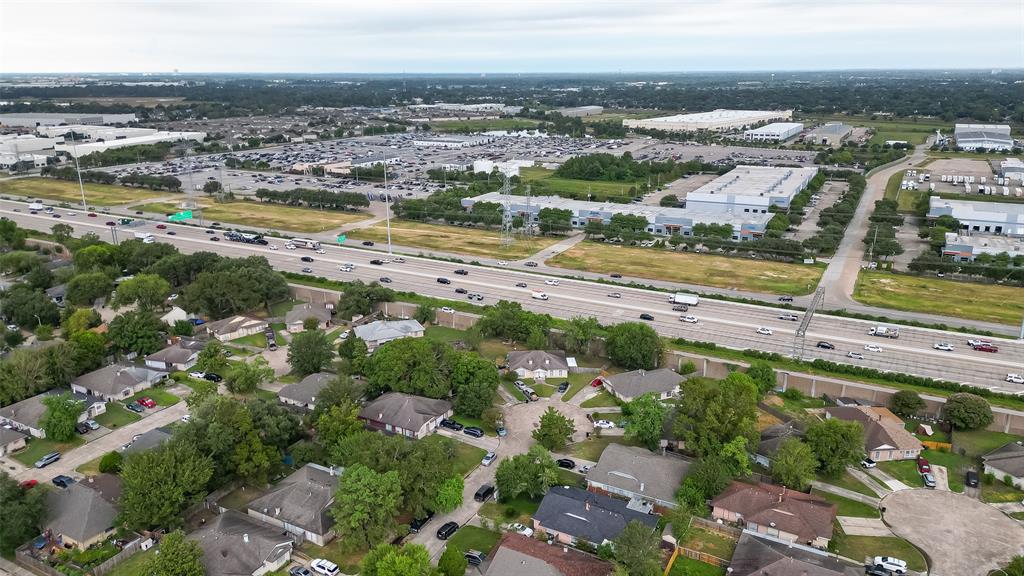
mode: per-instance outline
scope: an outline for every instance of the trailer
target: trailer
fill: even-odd
[[[142,240],[143,243],[148,244],[155,242],[155,238],[152,233],[146,232],[135,232],[133,236],[137,239]]]
[[[873,336],[894,339],[899,338],[899,328],[893,327],[876,326],[869,329],[868,334]]]
[[[684,304],[688,306],[695,306],[699,304],[699,297],[696,295],[684,293],[676,293],[669,296],[669,302],[673,304]]]

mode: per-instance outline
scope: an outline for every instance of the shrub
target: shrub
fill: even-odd
[[[98,467],[100,472],[103,473],[118,474],[121,468],[123,457],[121,453],[113,451],[104,455],[101,459]]]

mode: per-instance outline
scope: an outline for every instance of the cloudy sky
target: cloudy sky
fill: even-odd
[[[327,72],[561,72],[833,69],[838,68],[1003,68],[1024,66],[1024,0],[686,0],[664,1],[630,0],[479,0],[472,2],[437,0],[271,1],[267,0],[181,1],[0,0],[0,72]]]

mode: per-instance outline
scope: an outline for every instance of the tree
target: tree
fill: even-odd
[[[99,465],[99,471],[102,473],[118,474],[120,472],[123,461],[123,456],[121,452],[112,451],[102,455]]]
[[[615,540],[615,557],[626,569],[630,576],[659,576],[661,572],[661,556],[659,539],[653,528],[635,520],[628,523],[621,533]]]
[[[889,402],[890,409],[895,413],[901,416],[911,416],[915,415],[925,408],[925,402],[917,393],[909,390],[900,390],[891,396]]]
[[[542,315],[523,310],[520,303],[501,300],[496,304],[485,309],[477,324],[483,335],[507,339],[519,342],[525,342],[532,332],[539,329],[544,335],[548,332],[552,323],[550,315]]]
[[[68,239],[72,237],[74,230],[72,226],[64,223],[59,223],[51,226],[51,232],[55,242],[59,244],[64,244]]]
[[[213,459],[215,486],[235,477],[253,484],[265,484],[268,477],[275,467],[280,465],[281,455],[278,448],[263,441],[261,431],[257,429],[249,405],[233,398],[211,394],[193,409],[191,422],[176,431],[176,436],[193,445]]]
[[[330,363],[334,356],[334,351],[330,341],[322,330],[313,330],[300,332],[294,336],[288,350],[287,357],[293,371],[299,375],[304,376],[321,371]]]
[[[568,322],[564,330],[565,344],[565,350],[572,353],[587,354],[591,343],[596,336],[601,327],[597,319],[591,316],[574,316]]]
[[[205,576],[205,568],[202,561],[203,552],[197,541],[186,539],[184,534],[180,529],[169,533],[161,539],[157,554],[154,554],[146,560],[143,573],[152,576]]]
[[[253,393],[263,384],[270,382],[274,376],[274,372],[265,358],[258,355],[254,360],[234,363],[225,378],[225,386],[231,393]]]
[[[339,538],[346,549],[353,550],[367,550],[375,543],[389,540],[396,527],[394,517],[398,514],[401,497],[401,488],[399,476],[397,471],[378,473],[358,463],[346,469],[340,478],[331,513],[336,522],[335,527]]]
[[[757,420],[757,393],[755,384],[745,373],[733,372],[719,382],[703,378],[691,378],[682,384],[673,425],[673,432],[676,438],[684,440],[687,449],[701,456],[718,453],[725,444],[738,436],[747,439],[751,444],[757,440],[756,424]]]
[[[71,352],[71,361],[75,364],[74,374],[82,374],[97,369],[102,366],[107,355],[107,339],[105,335],[88,331],[75,334],[70,338]]]
[[[61,324],[66,336],[71,337],[79,333],[100,325],[101,319],[97,311],[91,308],[80,308],[73,311],[65,317]]]
[[[575,426],[572,420],[566,417],[550,406],[541,416],[538,428],[532,432],[532,437],[548,450],[557,452],[564,449],[575,430]]]
[[[628,403],[624,408],[623,413],[629,419],[626,428],[626,436],[641,443],[650,450],[657,449],[663,434],[665,414],[665,410],[657,395],[652,392],[641,396]]]
[[[345,290],[338,302],[337,315],[342,318],[349,319],[357,315],[365,315],[371,313],[376,304],[382,302],[390,302],[394,300],[394,292],[376,282],[366,284],[358,280],[347,285]]]
[[[226,349],[222,343],[215,339],[210,339],[197,356],[196,368],[200,371],[218,373],[223,373],[227,368],[229,363],[226,354]]]
[[[65,299],[69,302],[76,305],[91,306],[95,300],[109,295],[114,286],[110,278],[104,272],[87,272],[76,274],[66,283],[65,294]]]
[[[608,329],[608,335],[606,341],[606,352],[610,360],[615,364],[629,370],[657,368],[660,362],[663,346],[662,340],[650,325],[634,322],[627,322],[615,325]]]
[[[131,454],[123,462],[121,472],[123,490],[120,502],[122,519],[128,527],[138,530],[148,530],[156,527],[171,528],[181,525],[183,509],[202,498],[207,491],[206,487],[213,473],[213,464],[210,457],[201,454],[196,446],[190,442],[173,440],[153,449]]]
[[[214,180],[212,181],[208,181],[204,183],[202,190],[206,195],[212,195],[223,191],[223,185],[218,181]]]
[[[400,547],[385,543],[377,545],[364,556],[360,565],[360,576],[430,576],[435,573],[430,560],[430,554],[424,546],[419,544],[406,544]]]
[[[492,405],[499,383],[500,379],[496,366],[490,361],[474,353],[462,352],[456,355],[454,364],[451,371],[451,384],[455,393],[454,408],[457,413],[473,418],[479,418],[483,411]]]
[[[314,416],[317,417],[332,406],[356,403],[361,400],[365,392],[365,384],[360,381],[358,382],[346,375],[339,375],[328,381],[327,385],[321,390],[315,404]]]
[[[958,430],[973,430],[986,427],[994,420],[990,405],[984,398],[971,393],[957,393],[948,398],[943,408],[943,416]]]
[[[11,323],[24,327],[35,327],[42,324],[57,325],[59,318],[58,308],[43,291],[34,289],[26,284],[16,284],[5,292],[0,293],[0,306]]]
[[[116,295],[111,302],[111,307],[116,309],[133,304],[137,305],[140,310],[152,310],[165,302],[171,291],[170,284],[161,277],[155,274],[139,274],[132,278],[121,282],[117,289]]]
[[[755,360],[745,374],[750,377],[757,387],[760,396],[764,396],[773,390],[777,384],[774,370],[770,364],[761,360]]]
[[[245,407],[250,415],[254,429],[259,431],[259,436],[264,444],[274,447],[283,452],[298,439],[303,436],[304,430],[297,414],[277,401],[263,398],[253,398],[245,402]]]
[[[495,477],[495,484],[502,501],[508,501],[524,494],[531,498],[537,498],[546,493],[549,487],[558,482],[558,467],[551,455],[543,446],[534,445],[526,453],[503,459],[498,466]]]
[[[40,420],[41,427],[46,433],[47,438],[56,442],[67,442],[75,436],[75,427],[83,409],[82,403],[76,400],[68,392],[56,395],[51,395],[43,398],[42,402],[46,409]]]
[[[316,421],[315,427],[318,441],[330,450],[345,438],[364,430],[363,422],[358,418],[359,412],[359,407],[346,399],[343,403],[330,406],[321,413]]]
[[[122,352],[134,352],[140,356],[150,354],[162,348],[164,344],[162,332],[166,329],[166,325],[150,313],[141,310],[125,313],[115,318],[110,322],[108,333],[111,342]]]
[[[429,304],[420,304],[417,308],[413,316],[413,318],[422,324],[434,323],[436,314],[436,308]]]
[[[364,370],[371,393],[375,395],[390,391],[394,391],[426,396],[432,398],[442,398],[449,394],[452,384],[450,380],[452,365],[455,360],[455,352],[448,343],[434,341],[424,338],[404,338],[385,343],[368,358]]]
[[[819,468],[823,474],[833,477],[840,475],[846,466],[859,462],[864,457],[864,440],[862,424],[855,421],[847,421],[831,418],[826,420],[813,423],[808,429],[805,436],[806,441],[819,461]]]
[[[458,508],[463,503],[464,479],[460,474],[455,474],[443,482],[438,488],[434,509],[437,511],[444,513],[450,512]]]
[[[438,561],[438,569],[443,576],[464,576],[468,565],[468,560],[464,557],[464,553],[460,548],[452,544],[448,544]]]
[[[186,404],[190,409],[194,409],[199,406],[209,398],[217,394],[217,384],[204,379],[189,381],[189,386],[191,390],[190,394],[186,399]]]
[[[1010,561],[1003,570],[1009,576],[1024,576],[1024,555],[1015,555]]]
[[[175,321],[171,328],[172,335],[190,337],[194,334],[194,326],[191,321],[185,319],[181,319]]]
[[[818,463],[814,453],[808,445],[797,438],[789,438],[781,443],[771,461],[771,473],[774,480],[779,483],[791,488],[802,491],[806,489],[815,477],[815,473]]]
[[[40,527],[45,518],[46,508],[46,491],[39,488],[27,490],[20,487],[18,482],[11,477],[6,471],[0,471],[0,500],[3,504],[3,514],[0,514],[0,551],[7,555],[13,555],[14,549],[40,533]]]

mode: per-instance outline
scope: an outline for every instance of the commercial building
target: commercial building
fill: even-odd
[[[602,114],[604,110],[603,106],[591,105],[586,106],[572,107],[556,109],[554,111],[566,117],[583,117]]]
[[[358,168],[366,168],[382,164],[391,165],[398,164],[401,160],[399,156],[395,155],[376,154],[372,154],[367,156],[352,159],[350,163],[351,167]]]
[[[191,141],[202,142],[206,137],[206,132],[157,132],[147,135],[126,137],[117,139],[80,143],[65,142],[56,146],[55,150],[66,152],[73,157],[80,157],[97,152],[103,152],[112,149],[143,145],[150,145],[168,142],[172,143],[191,140]]]
[[[54,137],[40,137],[32,135],[25,135],[5,134],[0,136],[0,153],[6,153],[17,154],[46,152],[50,155],[53,155],[56,145],[65,142],[61,134]]]
[[[1014,146],[1014,141],[1010,134],[1010,126],[994,124],[956,124],[954,134],[957,146],[964,150],[971,151],[979,149],[992,150],[1011,150]]]
[[[137,119],[134,113],[128,114],[95,114],[87,113],[83,114],[65,113],[10,113],[8,114],[0,114],[0,126],[15,127],[24,127],[51,126],[77,124],[98,124],[103,125],[136,123]]]
[[[814,167],[799,168],[748,166],[742,165],[687,194],[685,206],[689,209],[717,213],[757,213],[766,214],[771,205],[787,210],[793,198],[808,185],[817,173],[818,169]]]
[[[678,208],[631,204],[621,204],[567,199],[557,196],[511,196],[511,207],[512,211],[532,223],[538,222],[539,211],[545,208],[567,209],[572,213],[570,222],[573,227],[582,228],[589,222],[594,221],[607,224],[614,214],[640,215],[648,220],[647,232],[659,235],[672,235],[691,236],[694,225],[701,224],[730,225],[733,229],[732,240],[744,241],[761,238],[772,215],[767,213],[731,213],[723,211],[711,212],[690,208]],[[500,192],[492,192],[461,200],[462,206],[469,211],[476,202],[501,202]]]
[[[973,201],[945,199],[933,195],[929,200],[929,210],[926,217],[933,219],[943,215],[949,215],[955,218],[960,222],[962,231],[991,233],[996,235],[1017,236],[1024,236],[1024,204]]]
[[[798,135],[804,128],[803,123],[785,122],[767,124],[759,128],[744,131],[744,139],[748,141],[767,142],[782,142]]]
[[[853,127],[840,122],[828,122],[811,130],[805,137],[805,142],[815,144],[831,146],[838,146],[852,133]]]
[[[981,254],[988,254],[995,255],[1007,252],[1011,257],[1024,254],[1024,238],[1015,237],[984,235],[960,235],[954,232],[948,232],[945,236],[945,244],[941,255],[952,257],[955,262],[972,261]]]
[[[520,168],[527,167],[532,167],[536,162],[532,160],[520,160],[514,159],[503,161],[495,161],[487,159],[483,159],[473,161],[472,168],[475,173],[490,173],[496,169],[501,173],[511,177],[520,175]]]
[[[89,140],[111,140],[153,135],[159,132],[156,128],[123,127],[117,127],[98,125],[76,124],[72,125],[50,126],[40,126],[35,131],[42,136],[53,137],[61,137],[70,132]]]
[[[669,131],[722,131],[745,128],[762,122],[787,121],[792,118],[792,110],[763,111],[753,110],[734,110],[718,109],[713,111],[644,119],[623,119],[623,127],[632,128],[651,129]]]
[[[489,136],[447,135],[442,136],[426,136],[417,138],[413,140],[413,145],[419,147],[427,147],[449,149],[458,149],[487,144],[493,141],[493,137]]]
[[[1007,158],[999,163],[999,172],[1006,178],[1024,183],[1024,161],[1018,158]]]

